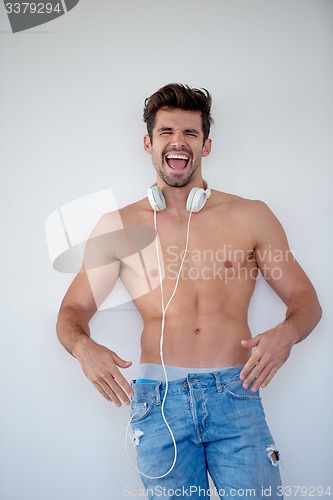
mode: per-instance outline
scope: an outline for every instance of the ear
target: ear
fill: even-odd
[[[205,157],[209,155],[211,151],[212,140],[208,138],[205,142],[203,148],[202,153],[202,157]]]
[[[147,133],[144,137],[144,149],[147,153],[151,154],[152,152],[152,146],[150,138],[148,134]]]

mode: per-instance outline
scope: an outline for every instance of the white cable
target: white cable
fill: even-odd
[[[164,338],[165,320],[166,312],[176,292],[179,282],[181,273],[187,252],[188,248],[190,223],[191,220],[192,210],[190,211],[188,220],[186,237],[186,241],[184,253],[177,276],[174,289],[167,303],[166,307],[164,307],[164,295],[162,281],[163,281],[160,258],[160,253],[158,241],[156,209],[154,209],[154,216],[155,241],[158,265],[161,295],[162,318],[161,325],[160,348],[160,357],[165,379],[165,392],[161,406],[161,413],[165,424],[171,436],[174,448],[174,458],[171,466],[167,472],[159,476],[150,476],[143,473],[134,465],[129,456],[127,446],[127,442],[129,427],[133,418],[137,414],[133,414],[129,420],[126,428],[125,443],[125,450],[129,461],[136,471],[148,479],[160,479],[167,476],[174,468],[177,458],[177,446],[173,432],[165,416],[164,407],[167,394],[168,393],[169,383],[164,361],[163,348]]]

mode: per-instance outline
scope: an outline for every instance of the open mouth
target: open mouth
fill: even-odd
[[[170,153],[165,156],[166,164],[167,162],[168,166],[174,170],[181,171],[185,169],[189,161],[190,157],[186,154],[182,154]]]

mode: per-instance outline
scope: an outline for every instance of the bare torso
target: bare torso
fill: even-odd
[[[214,191],[201,213],[192,213],[188,250],[177,289],[174,297],[167,311],[163,349],[165,364],[174,366],[195,367],[231,366],[245,363],[250,354],[241,344],[241,340],[251,338],[247,318],[249,303],[254,289],[257,273],[257,265],[254,258],[255,232],[251,217],[251,205],[255,202],[219,192]],[[155,283],[153,289],[135,298],[134,301],[143,319],[144,325],[141,340],[141,362],[150,363],[161,363],[160,354],[160,341],[162,312],[160,287],[155,284],[159,282],[155,245],[149,259],[145,259],[144,279],[136,266],[126,263],[126,258],[121,264],[120,277],[129,290],[133,289],[133,284],[143,279]],[[187,212],[180,217],[166,211],[157,213],[157,231],[163,254],[164,277],[163,282],[164,302],[167,303],[173,291],[185,246],[188,216]],[[135,226],[154,228],[153,213],[146,199],[120,210],[120,215],[125,228]]]
[[[253,382],[252,391],[266,386],[288,357],[293,345],[306,337],[320,319],[321,311],[316,294],[310,281],[291,253],[285,233],[279,221],[264,203],[245,199],[213,190],[202,211],[192,214],[188,250],[176,292],[166,312],[163,349],[165,365],[202,368],[223,367],[245,364],[240,375],[245,389]],[[90,337],[89,322],[108,297],[120,277],[142,316],[144,326],[141,338],[141,362],[161,364],[160,349],[162,314],[160,281],[162,282],[165,307],[172,295],[185,246],[189,215],[185,208],[188,195],[194,187],[207,189],[202,178],[201,161],[211,153],[211,143],[201,112],[162,106],[156,113],[149,133],[144,136],[144,149],[151,156],[156,175],[156,182],[166,202],[166,209],[156,214],[158,238],[155,238],[154,213],[147,198],[119,210],[103,215],[93,230],[86,244],[82,268],[73,281],[62,302],[57,321],[57,334],[64,347],[79,360],[85,374],[103,396],[118,406],[123,402],[129,405],[133,390],[119,369],[129,367],[132,363],[123,359],[115,352],[93,341]],[[287,307],[286,320],[271,329],[256,335],[252,340],[247,318],[249,305],[259,270],[266,281]],[[159,270],[155,241],[160,242],[162,252],[161,265],[163,280],[159,280]]]

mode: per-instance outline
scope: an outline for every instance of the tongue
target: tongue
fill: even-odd
[[[187,160],[181,159],[168,159],[168,165],[175,170],[177,170],[179,171],[184,169],[187,163]]]

